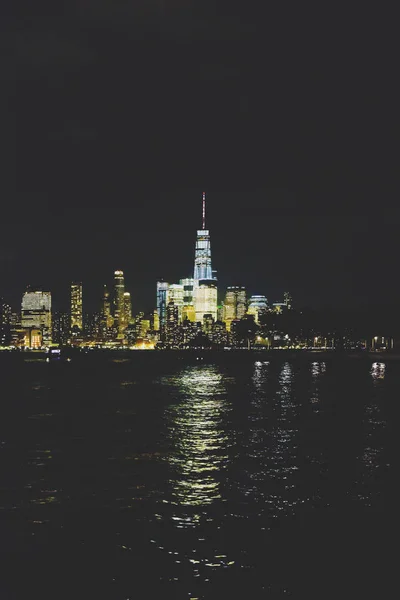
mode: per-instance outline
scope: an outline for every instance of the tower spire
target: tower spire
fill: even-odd
[[[202,217],[202,229],[205,230],[205,220],[206,202],[206,195],[204,191],[202,196],[203,200]]]

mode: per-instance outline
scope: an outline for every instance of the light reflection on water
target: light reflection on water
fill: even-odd
[[[355,483],[357,488],[356,497],[367,507],[373,507],[379,499],[380,493],[379,485],[376,484],[380,476],[382,471],[390,467],[390,464],[382,464],[382,460],[387,422],[383,415],[382,406],[384,391],[384,383],[386,371],[386,367],[385,363],[379,362],[372,363],[370,374],[372,379],[373,391],[371,395],[366,398],[366,402],[364,406],[363,428],[364,432],[364,446],[362,454],[358,458],[360,469],[360,474],[358,479]]]
[[[137,374],[126,365],[112,378],[96,370],[96,377],[86,383],[79,376],[75,382],[32,378],[26,405],[19,405],[19,397],[12,398],[15,410],[3,415],[4,423],[12,422],[11,434],[5,425],[1,435],[2,464],[11,463],[0,508],[18,515],[21,533],[30,526],[29,536],[43,543],[50,531],[57,542],[60,530],[71,531],[71,550],[76,542],[123,554],[121,571],[134,572],[135,562],[148,545],[155,579],[186,587],[184,596],[169,588],[164,597],[208,598],[201,586],[212,585],[221,572],[229,583],[238,572],[255,572],[254,564],[275,532],[279,541],[280,527],[303,511],[313,512],[316,495],[321,492],[328,505],[336,486],[351,506],[375,506],[381,487],[386,434],[385,391],[391,372],[382,362],[343,369],[350,363],[278,361],[269,360],[231,366],[205,365],[189,366]],[[266,569],[260,576],[266,589],[274,583]],[[130,580],[128,593],[109,597],[133,597],[134,584]],[[342,478],[342,467],[349,465],[350,479]],[[25,543],[21,536],[14,543],[17,548]],[[347,443],[343,451],[341,433]],[[14,534],[12,518],[9,531]],[[349,414],[349,426],[343,426]],[[326,482],[337,467],[333,478]]]
[[[255,500],[259,506],[259,515],[264,514],[276,517],[282,512],[291,512],[296,504],[302,501],[294,495],[287,492],[294,488],[293,477],[298,468],[298,464],[296,438],[297,428],[295,424],[297,415],[297,407],[293,392],[293,385],[294,375],[292,366],[289,362],[284,363],[278,376],[278,389],[270,389],[268,385],[268,378],[277,375],[269,375],[269,362],[255,364],[252,380],[253,384],[251,410],[249,417],[251,422],[249,438],[245,445],[251,468],[247,470],[248,480],[243,484],[238,481],[238,486],[246,498]]]
[[[228,460],[227,449],[229,441],[225,428],[229,409],[226,398],[226,392],[222,375],[211,367],[187,369],[172,382],[176,389],[178,402],[170,406],[166,411],[171,445],[173,449],[168,458],[173,474],[172,481],[172,501],[179,505],[197,507],[208,505],[221,498],[219,473],[226,465]]]

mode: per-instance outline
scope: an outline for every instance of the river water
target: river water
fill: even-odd
[[[320,360],[309,358],[284,358],[200,361],[154,360],[149,352],[146,358],[85,357],[59,362],[0,356],[1,379],[0,438],[1,599],[40,598],[178,599],[307,597],[311,598],[387,597],[391,588],[393,527],[396,510],[393,491],[394,407],[400,391],[400,363],[347,358]]]

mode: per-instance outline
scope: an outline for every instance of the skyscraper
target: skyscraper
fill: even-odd
[[[161,280],[157,282],[157,310],[159,318],[159,326],[161,338],[162,340],[165,332],[166,319],[167,301],[167,293],[169,285],[166,281]]]
[[[194,282],[194,278],[185,278],[180,280],[180,283],[183,287],[183,300],[182,317],[182,321],[186,318],[191,321],[195,321],[194,296],[193,298]]]
[[[203,193],[202,229],[197,231],[197,236],[195,250],[194,279],[195,281],[202,280],[212,280],[213,278],[211,259],[211,251],[210,234],[208,230],[206,230],[205,214],[206,206],[205,193]]]
[[[71,319],[70,324],[71,330],[75,327],[82,331],[83,322],[82,315],[82,283],[71,283],[71,305],[70,309]]]
[[[167,293],[167,306],[172,301],[178,310],[178,323],[182,323],[182,311],[184,304],[184,286],[180,284],[170,284]]]
[[[227,288],[224,305],[224,320],[226,324],[227,331],[230,331],[232,321],[237,319],[241,319],[245,315],[246,311],[246,289],[241,286],[231,286]]]
[[[124,291],[125,293],[124,276],[123,271],[117,270],[114,274],[114,318],[118,333],[118,337],[121,338],[123,337],[123,333],[125,326],[124,301]]]
[[[125,327],[126,327],[132,323],[132,311],[131,296],[129,292],[124,292],[124,311]]]
[[[178,343],[178,307],[174,305],[174,301],[170,301],[167,306],[166,313],[166,342],[170,345],[175,347]]]
[[[28,288],[24,294],[22,299],[21,310],[21,324],[23,328],[36,328],[42,330],[42,339],[44,345],[51,343],[51,335],[52,329],[51,322],[51,292],[49,291],[36,290]]]
[[[211,249],[210,234],[206,227],[205,214],[206,216],[206,209],[205,192],[203,194],[202,229],[197,231],[197,236],[195,250],[194,273],[194,287],[193,291],[196,320],[203,323],[204,314],[210,314],[215,321],[217,318],[217,281],[213,274],[211,259]]]

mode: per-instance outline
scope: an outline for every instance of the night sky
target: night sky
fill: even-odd
[[[213,261],[221,285],[246,284],[250,293],[265,293],[270,301],[277,301],[289,289],[298,305],[320,306],[399,305],[400,297],[398,268],[399,242],[398,114],[395,37],[390,30],[391,15],[368,14],[366,5],[353,14],[319,5],[239,2],[82,0],[69,2],[66,9],[53,2],[24,2],[20,14],[5,1],[0,33],[7,49],[3,63],[2,156],[0,243],[0,294],[17,307],[27,283],[52,289],[55,307],[66,308],[70,280],[83,280],[86,309],[97,310],[103,283],[110,283],[115,269],[124,269],[127,289],[132,293],[134,313],[155,306],[155,282],[160,276],[172,283],[192,271],[196,231],[201,225],[201,192],[207,192]]]

